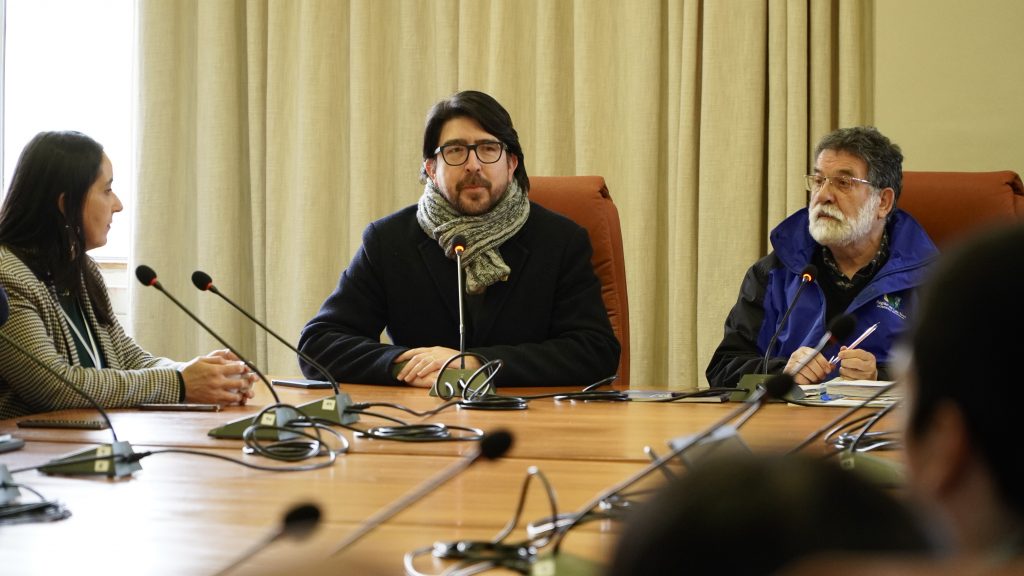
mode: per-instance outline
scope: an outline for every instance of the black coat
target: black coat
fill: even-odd
[[[507,386],[584,385],[616,373],[621,348],[613,332],[601,296],[601,287],[590,262],[592,251],[586,231],[568,219],[531,202],[530,217],[520,231],[499,249],[511,272],[508,280],[489,286],[473,318],[466,321],[466,348],[491,360],[499,358],[505,363],[495,382]],[[394,358],[409,348],[437,346],[459,349],[457,283],[455,261],[446,257],[436,241],[424,234],[416,219],[416,206],[409,207],[368,225],[363,235],[363,242],[348,268],[342,273],[339,284],[301,334],[299,348],[325,366],[339,382],[397,384],[392,372]],[[385,327],[394,345],[380,343],[380,336]],[[303,363],[303,371],[310,377],[318,377],[315,371]]]

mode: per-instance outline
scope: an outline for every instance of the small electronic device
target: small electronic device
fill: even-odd
[[[158,411],[190,411],[213,412],[220,411],[221,406],[217,404],[195,403],[144,403],[138,405],[139,410]]]
[[[17,422],[17,426],[21,428],[61,428],[76,429],[99,430],[108,428],[107,422],[100,420],[83,420],[61,419],[25,419]]]
[[[327,389],[332,387],[330,383],[326,381],[307,379],[272,379],[272,384],[276,386],[284,386],[311,389]]]

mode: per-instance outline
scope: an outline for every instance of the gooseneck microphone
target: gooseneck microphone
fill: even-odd
[[[499,409],[498,404],[490,401],[486,398],[491,392],[492,388],[490,384],[502,363],[498,360],[490,362],[484,357],[478,354],[466,352],[464,289],[462,261],[463,254],[467,249],[467,241],[464,235],[456,235],[452,241],[452,249],[456,262],[458,318],[459,326],[459,351],[443,364],[434,383],[430,389],[429,395],[450,398],[461,393],[466,402],[463,407],[480,407],[486,405],[493,409]],[[466,356],[475,356],[483,365],[475,371],[466,370],[465,360]],[[460,367],[449,372],[449,367],[458,358]],[[472,386],[477,376],[487,375],[478,385]],[[525,404],[516,404],[515,410],[525,408]],[[454,383],[447,380],[454,379]]]
[[[353,404],[348,394],[341,392],[338,384],[331,374],[321,365],[312,358],[298,349],[219,290],[214,284],[210,275],[198,270],[193,272],[191,279],[197,289],[214,293],[301,358],[315,369],[331,384],[334,395],[329,397],[320,399],[298,406],[299,410],[309,417],[321,420],[325,420],[335,424],[347,425],[358,421],[358,415],[344,410]]]
[[[796,365],[791,370],[787,370],[785,373],[792,376],[796,375],[816,357],[826,345],[833,344],[847,339],[852,333],[855,327],[856,319],[852,314],[844,314],[833,319],[828,328],[811,353],[806,356]]]
[[[739,418],[745,422],[763,407],[768,399],[782,399],[795,384],[792,376],[782,374],[772,376],[765,381],[764,386],[755,389],[746,403],[738,407],[704,430],[690,437],[684,442],[677,444],[671,451],[660,457],[654,459],[637,473],[600,494],[587,503],[559,532],[552,554],[557,555],[566,534],[592,512],[603,502],[614,496],[623,492],[653,472],[661,469],[670,461],[689,449],[711,437],[730,422]]]
[[[385,522],[415,503],[431,492],[481,459],[494,460],[500,458],[509,450],[513,443],[513,436],[509,431],[498,430],[485,436],[480,442],[479,450],[465,458],[459,460],[429,479],[395,502],[370,517],[359,528],[349,535],[331,552],[332,557],[344,551]]]
[[[243,563],[249,560],[263,549],[280,539],[285,538],[296,540],[302,540],[309,536],[319,525],[321,518],[321,510],[316,504],[300,504],[290,509],[283,518],[281,524],[252,546],[229,565],[217,572],[214,576],[222,576],[234,570]]]
[[[145,265],[139,265],[136,269],[136,278],[145,286],[150,286],[155,288],[163,294],[210,335],[242,361],[247,367],[258,375],[270,391],[276,403],[281,402],[276,392],[265,377],[253,363],[247,360],[244,356],[228,343],[163,287],[158,280],[157,275],[153,269]]]
[[[773,348],[786,323],[801,295],[805,288],[816,280],[818,273],[817,267],[812,264],[807,264],[800,273],[801,282],[787,308],[767,346],[759,373],[767,374],[768,370],[768,362]]]
[[[102,475],[110,477],[119,477],[129,475],[142,468],[128,441],[119,441],[113,426],[106,411],[93,397],[63,375],[57,372],[4,333],[0,332],[0,340],[84,398],[98,411],[110,430],[113,442],[90,449],[86,449],[52,461],[48,464],[38,467],[39,471],[47,474],[70,475]],[[0,285],[0,326],[7,322],[9,315],[9,303],[6,291]]]
[[[467,242],[465,236],[461,235],[457,235],[453,240],[453,249],[456,259],[456,265],[458,300],[459,327],[460,345],[459,349],[460,359],[460,369],[465,369],[465,334],[464,311],[464,293],[462,263],[462,256],[466,249]]]
[[[136,269],[136,277],[143,285],[156,288],[223,346],[229,350],[260,378],[272,395],[275,404],[279,406],[275,409],[264,412],[261,417],[244,417],[230,422],[222,426],[209,431],[208,435],[219,438],[243,438],[246,429],[253,425],[260,425],[266,427],[259,432],[257,437],[283,439],[292,436],[280,429],[299,416],[294,408],[283,405],[275,390],[257,367],[221,337],[164,288],[158,280],[157,275],[153,269],[145,265],[139,265]]]

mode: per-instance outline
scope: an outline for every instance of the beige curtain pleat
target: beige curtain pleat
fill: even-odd
[[[425,114],[434,101],[459,89],[479,89],[493,94],[511,111],[524,146],[526,164],[531,175],[604,175],[622,218],[630,295],[633,386],[686,389],[706,385],[703,374],[747,266],[767,252],[769,229],[806,202],[802,178],[815,140],[840,124],[864,123],[869,118],[870,2],[793,0],[587,1],[222,0],[218,1],[142,0],[140,7],[140,142],[135,261],[155,267],[164,285],[237,346],[275,374],[296,374],[296,359],[211,295],[197,293],[188,280],[193,269],[204,268],[222,289],[292,341],[336,284],[370,221],[415,202],[423,189],[418,180]],[[217,346],[152,290],[138,288],[134,297],[135,330],[141,343],[156,352],[184,359]]]

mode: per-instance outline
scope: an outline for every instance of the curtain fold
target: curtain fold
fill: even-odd
[[[210,272],[219,288],[292,341],[331,290],[358,246],[368,222],[415,202],[423,189],[418,180],[425,113],[436,100],[460,89],[491,92],[510,111],[523,143],[527,168],[534,175],[600,174],[606,179],[622,219],[630,296],[633,386],[686,389],[706,385],[703,374],[747,266],[768,251],[768,230],[807,201],[802,182],[814,141],[836,126],[865,123],[870,112],[870,2],[795,0],[560,1],[244,0],[142,0],[140,4],[139,183],[133,260],[155,267],[163,284],[239,348],[274,374],[295,374],[295,357],[212,296],[198,293],[187,279],[195,268]],[[136,335],[152,351],[184,360],[218,346],[153,291],[137,290],[132,304]]]

